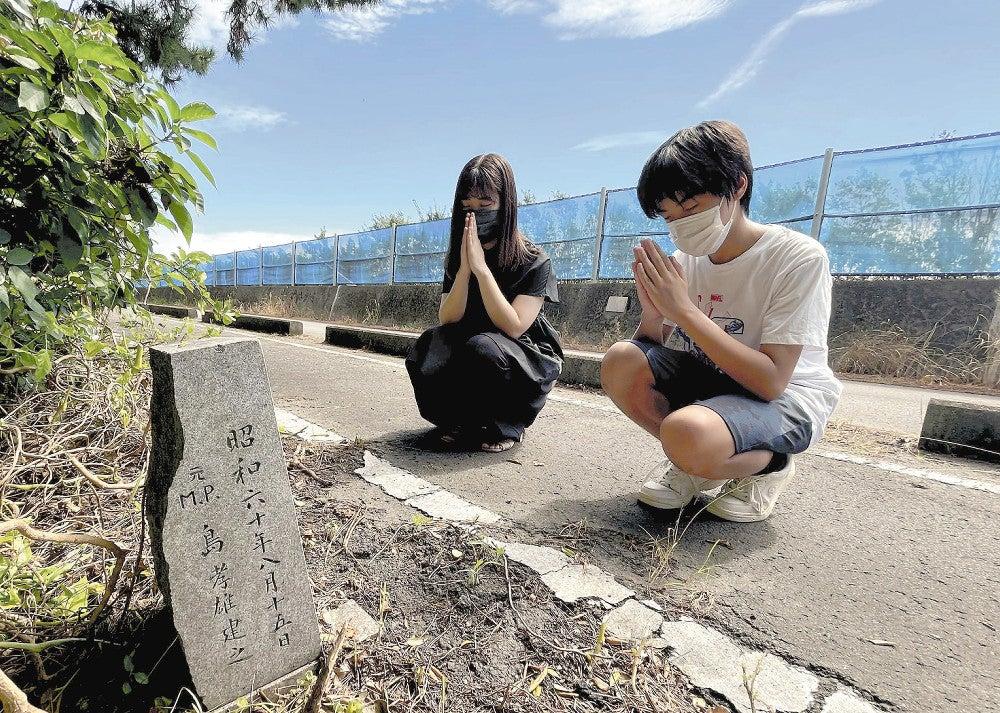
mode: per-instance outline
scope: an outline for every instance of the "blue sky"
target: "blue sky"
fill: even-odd
[[[847,149],[924,140],[946,129],[968,134],[1000,129],[1000,54],[995,49],[1000,3],[982,0],[950,4],[932,0],[389,0],[376,8],[345,14],[307,14],[269,29],[238,66],[221,54],[207,77],[187,79],[177,90],[182,100],[205,100],[221,113],[205,126],[219,139],[220,151],[203,153],[217,178],[218,190],[206,185],[206,214],[197,217],[193,247],[214,252],[311,237],[322,228],[343,234],[363,227],[373,213],[400,210],[415,216],[414,205],[449,207],[457,173],[469,157],[494,150],[511,160],[520,187],[545,200],[554,191],[572,194],[632,185],[651,150],[678,128],[709,118],[730,118],[746,129],[757,166],[817,154],[827,147]],[[225,41],[224,0],[199,0],[200,15],[192,38],[222,47]],[[177,242],[161,237],[162,250]]]

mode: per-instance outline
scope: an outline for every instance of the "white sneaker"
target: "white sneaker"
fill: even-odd
[[[795,469],[793,457],[788,455],[785,467],[777,471],[761,475],[756,475],[730,481],[724,486],[721,494],[705,508],[711,513],[723,519],[738,522],[757,522],[767,519],[773,511],[779,496],[795,476]]]
[[[708,479],[692,476],[676,467],[668,460],[664,460],[650,471],[650,478],[641,486],[638,501],[655,508],[664,509],[679,509],[688,504],[698,493],[714,489],[727,482],[723,480]]]

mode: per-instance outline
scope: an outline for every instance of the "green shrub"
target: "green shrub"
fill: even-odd
[[[18,374],[43,381],[57,358],[101,337],[110,311],[136,304],[136,282],[165,280],[179,289],[195,291],[203,303],[208,297],[198,265],[210,256],[182,251],[169,259],[154,252],[150,229],[156,222],[191,239],[193,210],[202,210],[204,201],[193,176],[178,159],[185,157],[210,181],[214,182],[208,167],[191,148],[193,139],[215,149],[215,139],[189,124],[214,116],[214,110],[199,101],[182,107],[119,49],[110,23],[85,19],[44,0],[0,0],[0,378]]]

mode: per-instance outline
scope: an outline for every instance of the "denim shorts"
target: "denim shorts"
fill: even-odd
[[[671,412],[689,405],[699,405],[710,409],[721,417],[731,432],[736,454],[761,449],[783,454],[794,454],[804,452],[810,444],[813,433],[813,426],[808,414],[787,391],[772,402],[764,401],[750,392],[729,376],[706,364],[688,352],[676,350],[644,340],[632,340],[645,354],[655,380],[655,389],[665,396]]]

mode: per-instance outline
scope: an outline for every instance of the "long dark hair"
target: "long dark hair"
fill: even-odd
[[[499,269],[508,269],[523,264],[538,254],[538,248],[519,231],[517,224],[517,195],[512,167],[505,158],[494,152],[473,157],[463,168],[457,182],[453,206],[449,249],[445,264],[446,273],[453,278],[458,272],[461,261],[461,245],[464,228],[466,211],[461,202],[471,196],[495,197],[497,202],[498,234],[496,249]]]

